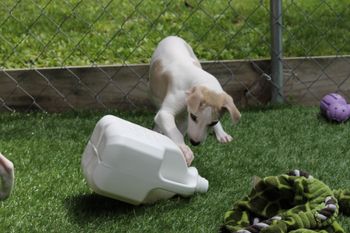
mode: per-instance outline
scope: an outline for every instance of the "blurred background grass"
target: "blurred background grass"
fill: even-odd
[[[193,46],[199,58],[203,60],[212,60],[265,58],[270,56],[269,1],[248,0],[242,1],[201,1],[197,0],[179,1],[160,1],[86,0],[54,1],[40,0],[36,1],[24,0],[3,0],[0,4],[0,66],[8,68],[106,64],[129,63],[148,63],[157,43],[166,36],[175,34],[181,36]],[[348,27],[350,20],[350,2],[346,0],[311,0],[305,1],[283,0],[284,53],[285,57],[296,56],[311,56],[349,54],[350,48]]]

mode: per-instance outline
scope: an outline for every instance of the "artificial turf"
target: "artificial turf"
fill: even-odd
[[[253,175],[261,177],[280,174],[295,168],[304,169],[333,188],[350,188],[350,163],[349,140],[350,130],[349,123],[341,124],[330,123],[319,117],[318,108],[312,107],[284,106],[280,107],[248,110],[243,110],[241,122],[237,126],[232,126],[227,115],[224,116],[223,125],[234,138],[233,142],[223,145],[218,144],[211,135],[204,144],[198,147],[192,147],[196,156],[192,165],[196,167],[201,175],[209,180],[209,191],[205,194],[200,194],[187,198],[177,197],[148,206],[134,206],[93,194],[86,184],[80,166],[81,154],[97,121],[105,114],[112,114],[147,127],[152,127],[153,113],[145,111],[131,112],[89,112],[50,114],[40,113],[16,114],[4,113],[0,114],[0,151],[15,163],[16,183],[11,197],[0,203],[0,232],[212,232],[216,232],[222,222],[225,211],[229,210],[234,202],[249,193]],[[348,233],[350,229],[350,218],[340,216],[340,222]]]

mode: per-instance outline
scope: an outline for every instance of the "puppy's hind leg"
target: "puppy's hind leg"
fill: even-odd
[[[213,128],[215,134],[218,141],[222,143],[227,143],[233,140],[232,136],[231,136],[225,132],[220,122],[220,120]]]

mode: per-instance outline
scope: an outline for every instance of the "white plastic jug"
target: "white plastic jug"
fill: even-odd
[[[143,203],[151,203],[161,199],[166,199],[171,197],[176,194],[184,196],[189,196],[197,192],[203,193],[208,191],[208,181],[200,176],[195,167],[187,167],[181,151],[176,144],[167,137],[156,132],[130,122],[108,114],[98,121],[83,154],[81,163],[84,175],[89,186],[98,194],[136,205]]]

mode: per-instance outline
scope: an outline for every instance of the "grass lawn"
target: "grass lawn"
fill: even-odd
[[[215,1],[191,0],[184,1],[122,0],[69,0],[63,1],[41,0],[34,1],[26,0],[1,0],[0,5],[0,68],[36,67],[128,63],[144,63],[148,62],[157,43],[166,36],[175,34],[181,36],[191,44],[200,59],[207,60],[240,59],[265,58],[270,56],[270,28],[269,1],[254,0],[234,1],[219,0]],[[298,0],[283,0],[284,56],[291,56],[342,55],[350,53],[350,45],[349,41],[350,33],[348,27],[350,20],[350,9],[348,0],[310,0],[306,1]]]
[[[261,177],[280,174],[295,168],[307,170],[315,177],[320,179],[333,188],[350,188],[349,136],[350,132],[349,123],[339,125],[330,123],[318,117],[318,108],[294,107],[296,106],[248,110],[242,111],[242,120],[237,126],[231,127],[227,114],[223,121],[224,127],[236,138],[231,144],[220,145],[210,136],[203,146],[192,147],[196,155],[193,165],[197,168],[202,176],[208,179],[210,184],[208,193],[197,195],[187,199],[176,197],[170,200],[160,202],[154,205],[137,207],[93,194],[89,189],[83,177],[80,165],[81,155],[96,122],[106,113],[112,114],[147,127],[152,127],[153,112],[132,112],[126,113],[118,112],[46,114],[42,113],[16,114],[0,114],[0,144],[1,152],[14,162],[16,169],[16,185],[11,197],[0,204],[0,232],[156,232],[216,232],[222,222],[225,211],[229,210],[233,202],[248,194],[251,187],[251,180],[254,175]],[[341,216],[340,221],[346,232],[350,232],[350,218]]]

